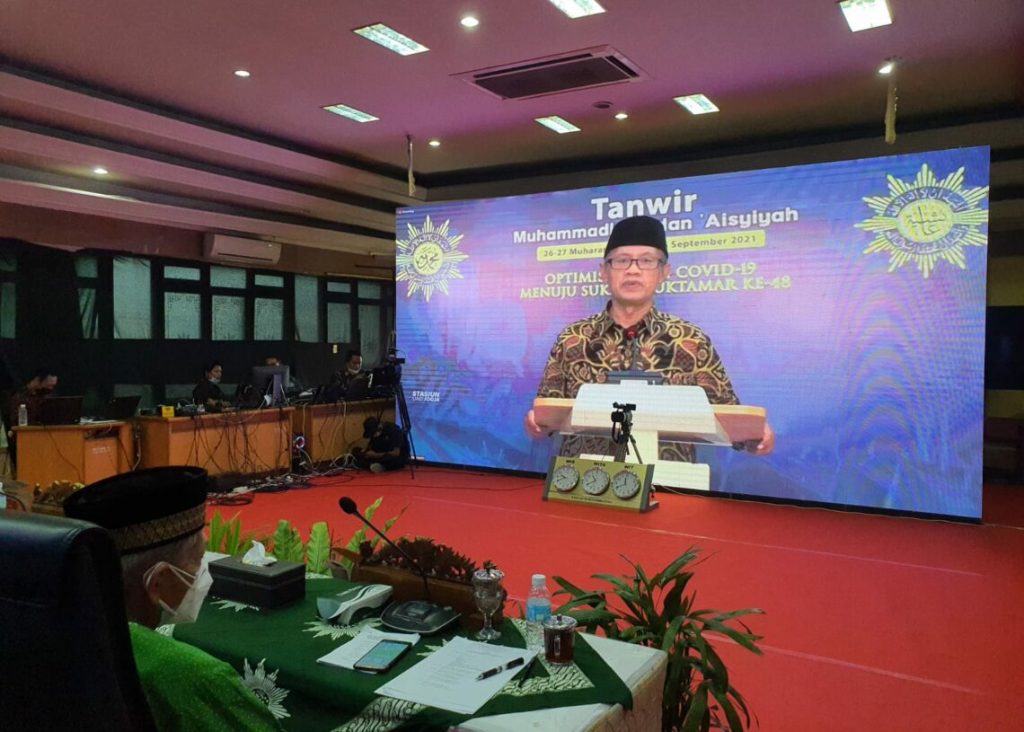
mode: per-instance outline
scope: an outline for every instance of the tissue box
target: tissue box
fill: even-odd
[[[281,561],[268,566],[258,566],[243,564],[240,557],[233,556],[210,562],[208,566],[213,582],[210,595],[263,608],[276,608],[305,597],[305,564]]]

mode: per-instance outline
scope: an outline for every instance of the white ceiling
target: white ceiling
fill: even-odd
[[[545,0],[345,3],[329,0],[224,2],[128,0],[5,0],[0,21],[0,200],[205,230],[228,231],[347,251],[393,252],[394,206],[467,191],[467,182],[488,183],[492,192],[511,179],[535,179],[571,170],[622,169],[714,152],[797,147],[801,142],[881,136],[887,80],[875,71],[885,58],[898,55],[899,124],[901,131],[990,120],[1024,127],[1024,3],[1019,0],[890,0],[894,24],[851,34],[833,0],[698,0],[604,0],[606,14],[571,21]],[[452,76],[461,72],[602,45],[613,46],[648,74],[643,81],[518,101],[499,100]],[[384,22],[430,47],[427,53],[402,58],[351,33],[352,28]],[[693,117],[672,102],[673,95],[704,92],[722,109],[719,114]],[[320,107],[339,102],[373,113],[381,120],[363,125],[326,113]],[[583,128],[579,133],[558,136],[532,121],[534,117],[558,113]],[[405,175],[407,135],[413,137],[417,194],[410,199]],[[1017,169],[1024,147],[1022,131],[999,149]],[[1024,176],[1003,182],[1010,195],[1024,198]],[[467,31],[457,22],[466,11],[477,15],[481,26]],[[90,173],[96,164],[111,170],[104,180]],[[234,77],[236,67],[252,71],[248,80]],[[619,109],[631,115],[625,122],[612,119]],[[425,145],[431,137],[443,141],[436,150]]]

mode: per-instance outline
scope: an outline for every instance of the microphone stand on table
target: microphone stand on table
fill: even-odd
[[[386,625],[400,631],[427,634],[439,632],[457,620],[462,614],[449,607],[443,607],[433,601],[426,573],[416,560],[388,537],[359,512],[357,505],[353,499],[347,496],[339,499],[339,506],[344,513],[355,516],[406,559],[422,580],[426,600],[409,600],[393,603],[385,609],[381,619]]]

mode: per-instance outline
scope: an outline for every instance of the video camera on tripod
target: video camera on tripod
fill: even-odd
[[[412,425],[404,390],[401,380],[402,372],[402,365],[406,363],[406,359],[397,356],[397,349],[391,347],[387,352],[380,366],[373,370],[371,380],[371,393],[380,396],[395,398],[401,429],[408,441],[410,457],[409,464],[413,479],[415,476],[415,462],[417,458],[412,432]]]
[[[370,384],[374,391],[385,389],[392,391],[401,385],[401,366],[406,363],[406,359],[398,357],[396,349],[389,349],[380,366],[373,369]]]
[[[611,414],[612,428],[612,440],[618,444],[626,441],[630,437],[633,413],[636,409],[636,404],[612,402],[614,410]]]
[[[642,463],[632,433],[632,427],[633,413],[636,409],[636,404],[612,402],[614,410],[611,414],[611,420],[612,424],[611,435],[612,442],[616,445],[614,460],[621,462],[625,460],[630,445],[638,462]]]

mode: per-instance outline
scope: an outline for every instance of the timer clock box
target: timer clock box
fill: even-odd
[[[545,483],[543,500],[578,503],[643,513],[658,507],[658,501],[651,501],[653,465],[557,456],[552,459]]]

